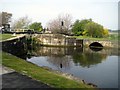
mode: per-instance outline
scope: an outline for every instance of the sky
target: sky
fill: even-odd
[[[50,20],[54,19],[60,14],[67,14],[65,13],[72,15],[73,23],[76,19],[80,19],[79,20],[92,18],[92,20],[102,25],[106,28],[114,30],[117,30],[118,28],[118,4],[119,0],[0,0],[0,12],[5,11],[3,12],[8,12],[13,14],[12,19],[13,21],[21,17],[28,16],[32,21],[33,22],[41,22],[44,28],[46,25]]]

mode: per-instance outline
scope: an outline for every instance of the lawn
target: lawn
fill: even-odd
[[[68,79],[60,75],[55,73],[48,70],[46,70],[31,63],[26,62],[26,61],[19,58],[10,54],[3,52],[2,55],[2,63],[3,65],[13,69],[20,73],[24,74],[33,78],[34,79],[38,80],[39,82],[39,80],[53,87],[58,88],[87,88],[84,90],[90,90],[90,87],[91,89],[92,90],[96,88],[92,88],[90,86],[84,84],[80,82],[76,82],[78,81]]]
[[[109,37],[103,38],[94,38],[86,36],[73,36],[79,39],[83,39],[96,40],[107,40],[116,41],[120,40],[120,38],[118,34],[113,34],[115,35],[109,35]]]
[[[11,34],[0,34],[0,41],[4,40],[14,37],[16,37]]]
[[[86,36],[74,36],[79,39],[83,39],[96,40],[107,40],[107,38],[94,38]]]

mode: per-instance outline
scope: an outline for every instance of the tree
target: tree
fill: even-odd
[[[70,30],[72,23],[72,16],[69,14],[63,14],[65,15],[62,14],[60,15],[55,19],[50,21],[49,21],[47,25],[49,29],[52,33],[62,33],[67,34],[71,31]],[[62,24],[63,24],[63,25],[62,26]]]
[[[80,21],[78,20],[77,19],[72,28],[72,32],[76,35],[80,35],[81,33],[80,25]]]
[[[12,24],[12,29],[28,29],[28,27],[31,22],[31,20],[26,16],[24,17],[22,17],[17,20],[15,20]]]
[[[94,22],[90,22],[86,24],[85,27],[86,35],[88,36],[98,38],[96,37],[100,38],[103,37],[103,26]]]
[[[107,28],[104,28],[103,32],[103,36],[106,37],[110,36],[109,35],[109,32]]]
[[[81,20],[76,20],[74,24],[73,23],[72,32],[76,35],[84,35],[85,29],[85,25],[90,22],[92,22],[92,19],[82,19],[84,20],[79,21]]]
[[[42,31],[43,27],[42,29],[42,26],[40,22],[35,22],[29,25],[30,30],[31,29],[34,29],[36,31]]]
[[[73,24],[72,31],[75,35],[80,36],[78,35],[87,36],[98,38],[104,37],[108,36],[108,30],[103,29],[103,26],[99,24],[94,22],[94,21],[91,20],[93,19],[82,19],[84,20],[79,21],[81,20],[75,20],[77,21]]]

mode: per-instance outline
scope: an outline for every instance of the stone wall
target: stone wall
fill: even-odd
[[[60,34],[37,34],[36,38],[40,41],[38,42],[41,42],[42,45],[46,45],[57,46],[82,46],[80,47],[85,46],[89,47],[89,45],[95,42],[101,43],[100,44],[104,47],[113,47],[118,48],[118,42],[107,40],[95,40],[83,39],[85,40],[81,39],[77,39],[70,36],[68,36]]]
[[[82,40],[84,41],[83,44],[83,45],[88,47],[89,45],[95,42],[96,42],[100,43],[103,47],[113,47],[117,48],[118,46],[118,42],[107,40]]]
[[[2,43],[2,51],[12,54],[23,59],[26,59],[27,51],[26,38],[25,36],[23,37],[12,39],[11,39],[4,41],[0,42],[1,45]]]
[[[51,45],[56,46],[81,46],[82,48],[83,44],[83,40],[78,39],[68,36],[60,34],[39,34],[39,36],[38,34],[36,38],[41,42],[41,44],[46,45],[50,45],[53,46]]]

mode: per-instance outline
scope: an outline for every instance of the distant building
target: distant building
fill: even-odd
[[[0,26],[2,29],[2,31],[10,31],[10,25],[12,14],[10,13],[4,12],[0,12]]]
[[[0,11],[0,27],[2,27],[2,13]]]
[[[2,13],[2,24],[9,24],[11,21],[12,14],[11,13],[3,12]]]

